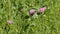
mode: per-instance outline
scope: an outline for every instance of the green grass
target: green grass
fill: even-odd
[[[60,34],[60,0],[0,0],[0,34]],[[40,14],[40,15],[37,15],[38,10],[40,7],[45,6],[46,4],[47,8],[44,14],[42,15]],[[29,11],[30,9],[35,8],[36,9],[36,13],[32,17],[29,15]],[[13,24],[9,25],[7,24],[7,20],[9,20],[9,19],[13,21]],[[23,12],[20,12],[21,11],[21,8]],[[20,10],[18,10],[20,8]],[[28,18],[28,16],[30,17]],[[27,20],[26,18],[28,18]],[[27,16],[27,17],[26,16]]]

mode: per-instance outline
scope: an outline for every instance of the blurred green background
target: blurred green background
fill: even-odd
[[[0,0],[0,34],[60,34],[60,0]],[[37,15],[38,9],[43,6],[46,6],[47,8],[44,14],[43,15],[39,14],[41,15]],[[29,10],[33,8],[35,8],[36,12],[32,17],[29,15]],[[9,25],[7,24],[7,20],[9,20],[9,19],[13,21],[13,24]],[[29,18],[28,19],[28,17],[29,17]]]

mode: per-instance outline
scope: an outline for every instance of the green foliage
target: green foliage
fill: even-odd
[[[60,0],[0,0],[0,34],[60,34]],[[44,14],[41,14],[37,15],[38,9],[42,7],[42,6],[46,6],[47,8]],[[36,11],[36,13],[32,16],[29,15],[29,10],[32,9],[33,7]],[[7,22],[9,19],[13,21],[13,24],[9,25]]]

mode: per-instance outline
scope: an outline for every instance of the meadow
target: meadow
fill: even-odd
[[[0,0],[0,34],[60,34],[60,0]],[[45,9],[44,13],[39,13],[38,9],[39,11],[39,8],[43,7],[44,5],[46,7],[46,11]],[[34,11],[36,12],[32,15],[30,15],[29,11],[32,9],[36,10]],[[9,22],[13,22],[11,23],[10,23],[7,21],[12,20]]]

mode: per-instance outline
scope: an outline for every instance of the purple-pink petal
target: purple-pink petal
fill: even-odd
[[[46,9],[46,7],[43,7],[39,9],[39,12],[44,12]]]
[[[33,10],[32,8],[29,13],[31,15],[33,15],[35,12],[34,8]]]
[[[8,22],[7,20],[8,24],[12,24],[12,20],[8,20]]]

